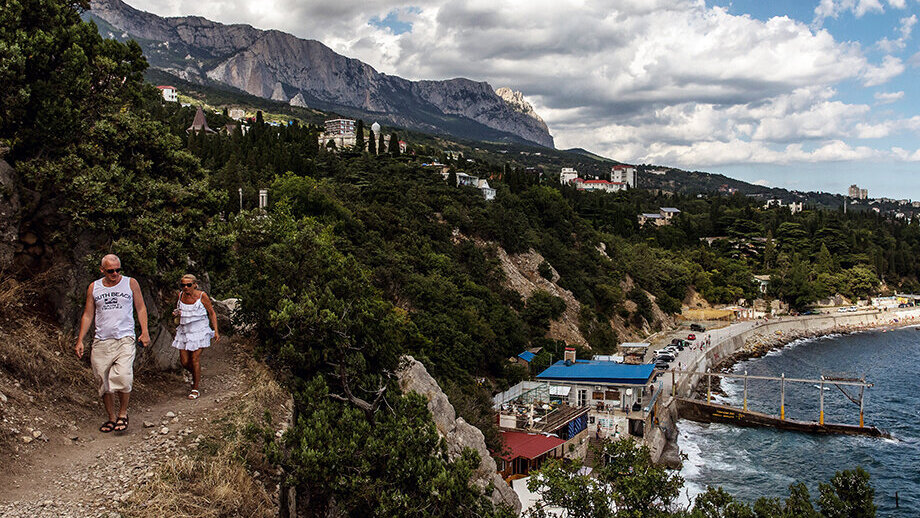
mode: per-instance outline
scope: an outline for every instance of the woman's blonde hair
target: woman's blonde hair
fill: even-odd
[[[180,283],[185,280],[190,280],[193,284],[197,285],[198,284],[198,280],[195,275],[189,274],[184,274],[180,279]]]

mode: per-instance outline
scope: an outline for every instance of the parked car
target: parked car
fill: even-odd
[[[696,338],[695,334],[691,333],[690,333],[687,338],[687,339],[691,341],[696,340]]]
[[[670,363],[660,361],[655,363],[654,369],[668,370],[670,367]]]
[[[657,362],[662,361],[667,362],[671,362],[675,360],[675,356],[669,353],[665,352],[659,352],[655,357],[655,361]]]
[[[699,324],[695,323],[694,323],[690,325],[690,330],[692,331],[701,332],[705,332],[705,327]]]

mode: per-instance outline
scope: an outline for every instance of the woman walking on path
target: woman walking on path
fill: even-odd
[[[181,289],[176,309],[173,314],[180,317],[176,332],[175,338],[172,345],[179,349],[181,366],[192,374],[193,386],[187,398],[196,400],[199,396],[200,368],[200,358],[201,350],[210,346],[212,336],[215,342],[220,340],[217,324],[217,319],[210,299],[207,294],[198,289],[197,280],[194,275],[186,274],[181,278],[180,285]]]

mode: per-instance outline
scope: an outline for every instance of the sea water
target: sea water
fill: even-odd
[[[707,485],[718,486],[751,503],[759,496],[787,498],[790,483],[805,482],[816,502],[819,482],[828,482],[836,471],[860,466],[870,473],[880,517],[920,517],[920,330],[911,327],[885,331],[881,330],[795,341],[781,350],[734,365],[733,372],[759,375],[819,379],[822,374],[846,372],[875,384],[865,392],[865,424],[878,427],[891,433],[893,439],[831,435],[816,435],[762,428],[742,428],[724,424],[701,424],[683,420],[679,422],[679,447],[687,456],[680,474],[686,479],[684,500],[688,501],[704,490]],[[786,383],[786,418],[817,421],[820,388],[818,384]],[[825,422],[859,423],[859,387],[843,387],[858,403],[854,403],[834,385],[826,384],[824,392]],[[780,402],[779,382],[748,380],[748,409],[778,415]],[[743,380],[722,379],[721,383],[726,395],[720,401],[740,408],[743,397]],[[900,506],[895,508],[895,492]]]

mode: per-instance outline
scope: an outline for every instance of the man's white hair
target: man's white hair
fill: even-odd
[[[117,267],[121,267],[121,262],[119,257],[114,254],[106,254],[101,260],[100,264],[104,267],[106,262],[113,262],[117,263]]]

